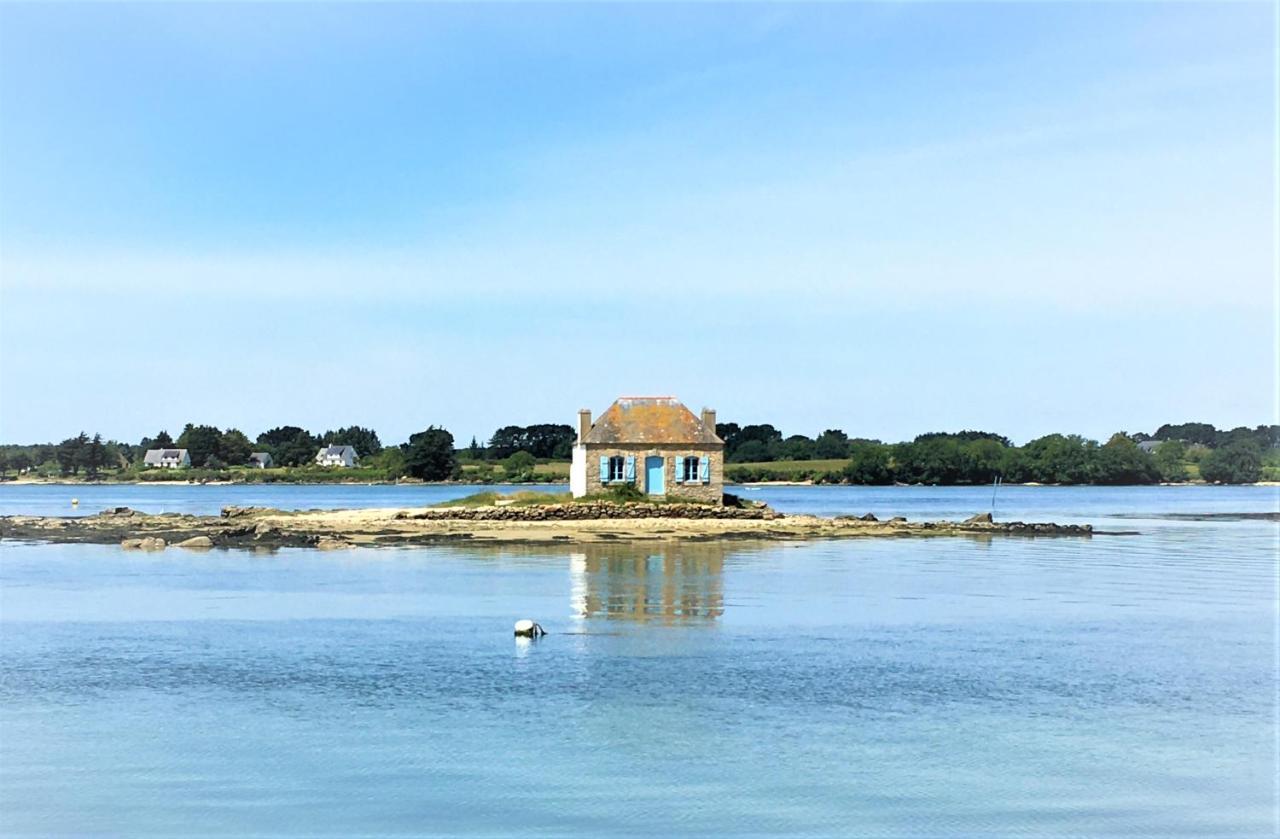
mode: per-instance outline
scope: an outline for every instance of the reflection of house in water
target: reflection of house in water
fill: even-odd
[[[724,613],[723,571],[725,548],[713,545],[686,544],[647,548],[620,546],[616,548],[588,548],[571,554],[572,604],[578,617],[599,617],[671,623],[714,620]]]

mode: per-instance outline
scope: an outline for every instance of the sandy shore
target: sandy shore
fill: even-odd
[[[1018,522],[965,521],[909,522],[904,519],[884,521],[848,517],[833,519],[801,515],[785,516],[769,511],[717,511],[714,517],[678,517],[649,510],[637,512],[634,517],[615,511],[609,517],[565,519],[556,510],[572,505],[551,505],[541,508],[431,508],[294,511],[253,508],[227,508],[221,516],[149,515],[123,508],[79,518],[16,516],[0,517],[0,539],[123,544],[127,547],[158,548],[187,541],[186,547],[322,547],[429,544],[458,542],[479,543],[571,544],[617,542],[736,540],[803,540],[871,537],[1012,536],[1091,536],[1090,525],[1029,524]]]

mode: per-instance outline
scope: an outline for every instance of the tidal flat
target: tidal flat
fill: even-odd
[[[327,549],[458,542],[542,544],[547,543],[756,540],[769,541],[882,537],[1005,536],[1092,536],[1092,525],[993,521],[990,514],[977,514],[963,521],[910,521],[900,515],[884,521],[873,514],[827,517],[779,513],[764,505],[740,508],[690,504],[622,504],[605,502],[522,506],[438,507],[395,509],[282,510],[258,507],[224,507],[218,516],[142,513],[127,507],[115,507],[87,516],[0,516],[0,540],[117,544],[130,549],[162,550],[170,545],[194,549],[312,547]]]

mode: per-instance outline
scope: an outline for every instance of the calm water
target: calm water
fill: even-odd
[[[87,516],[108,507],[125,506],[151,513],[172,512],[215,515],[225,505],[264,506],[286,509],[377,508],[424,506],[488,490],[511,492],[531,488],[541,492],[567,492],[567,485],[534,486],[488,485],[346,485],[321,486],[274,485],[32,485],[0,484],[0,514]],[[1275,511],[1280,505],[1280,487],[1036,487],[1012,486],[994,493],[994,508],[998,518],[1067,522],[1095,522],[1118,514],[1129,520],[1176,514],[1254,512]],[[957,518],[992,509],[992,487],[858,487],[762,486],[730,488],[745,498],[767,502],[780,511],[824,515],[875,513],[882,516],[903,515],[913,519]]]
[[[112,546],[2,544],[0,548],[0,832],[7,834],[385,834],[680,835],[773,834],[908,836],[1035,835],[1273,835],[1276,829],[1275,639],[1278,531],[1275,522],[1185,519],[1186,514],[1275,511],[1274,488],[1005,489],[997,497],[998,517],[1090,522],[1141,534],[1087,539],[915,540],[590,549],[125,553]],[[84,513],[119,503],[145,509],[211,511],[226,503],[313,507],[411,505],[458,491],[440,487],[0,487],[2,512],[65,512],[73,490]],[[990,489],[766,488],[751,494],[784,509],[948,517],[989,508]],[[514,641],[510,623],[529,615],[554,633],[536,643]]]

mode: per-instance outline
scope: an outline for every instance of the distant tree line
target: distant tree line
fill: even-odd
[[[1211,482],[1240,483],[1280,477],[1280,425],[1219,430],[1209,423],[1165,424],[1151,434],[1120,432],[1103,444],[1077,435],[1050,434],[1017,447],[1002,435],[981,431],[921,434],[909,442],[891,443],[849,436],[841,429],[827,429],[815,436],[789,435],[769,424],[719,423],[715,429],[724,442],[730,480],[761,480],[800,477],[860,484],[984,484],[999,477],[1006,481],[1063,484],[1139,484],[1182,481],[1198,477]],[[398,446],[384,446],[374,429],[352,426],[316,433],[291,424],[270,429],[252,439],[237,429],[187,423],[175,440],[166,430],[132,444],[80,433],[57,444],[0,445],[0,475],[32,471],[49,476],[98,478],[104,473],[141,475],[145,451],[155,448],[187,448],[194,469],[214,472],[247,465],[252,452],[268,452],[277,467],[311,468],[321,445],[351,445],[361,458],[358,470],[345,470],[345,476],[390,480],[405,476],[437,481],[460,476],[463,463],[489,462],[467,468],[492,477],[500,463],[504,480],[534,480],[537,462],[569,459],[577,434],[564,423],[501,426],[482,447],[476,439],[459,451],[450,432],[432,425]],[[770,466],[781,460],[790,464],[785,472]]]
[[[1221,448],[1236,442],[1251,442],[1264,451],[1280,447],[1280,425],[1261,425],[1251,428],[1241,426],[1230,430],[1218,430],[1210,423],[1183,423],[1175,425],[1167,424],[1161,426],[1151,435],[1140,433],[1131,435],[1136,442],[1157,441],[1176,441],[1188,446],[1197,445],[1212,449]]]
[[[409,476],[430,480],[444,480],[456,475],[458,468],[453,438],[448,431],[434,426],[411,436],[409,441],[398,447],[385,448],[374,430],[354,425],[317,434],[297,426],[281,426],[261,433],[253,440],[238,429],[188,423],[176,439],[166,430],[141,439],[136,445],[115,441],[103,441],[100,434],[90,438],[83,432],[58,444],[10,445],[0,446],[0,477],[10,472],[36,471],[48,476],[97,478],[106,470],[142,475],[145,455],[151,449],[186,448],[193,469],[205,474],[248,465],[253,452],[269,453],[277,467],[313,467],[319,449],[326,445],[351,445],[361,458],[358,473],[348,472],[353,478],[388,479]]]
[[[1143,484],[1185,481],[1195,472],[1207,482],[1244,483],[1262,480],[1265,469],[1280,474],[1280,425],[1219,431],[1204,422],[1161,426],[1154,435],[1116,433],[1104,444],[1076,435],[1051,434],[1016,447],[1003,435],[979,431],[922,434],[909,442],[889,444],[876,440],[850,439],[839,429],[829,429],[812,439],[799,434],[786,437],[771,425],[717,424],[717,432],[726,444],[727,477],[741,481],[804,477],[822,481],[861,484],[986,484],[998,477],[1005,481],[1062,484]],[[848,460],[842,466],[780,471],[768,467],[772,461]],[[1158,446],[1140,447],[1145,441],[1158,441]]]
[[[508,425],[498,429],[484,447],[479,447],[474,439],[467,450],[467,457],[477,460],[504,460],[519,452],[525,452],[536,459],[569,460],[577,434],[571,426],[564,424],[536,424],[527,426]]]

